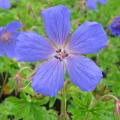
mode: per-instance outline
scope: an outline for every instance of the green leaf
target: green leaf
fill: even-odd
[[[49,120],[50,116],[53,120],[56,120],[57,116],[54,112],[55,111],[49,112],[45,109],[45,108],[41,106],[36,103],[26,101],[23,99],[19,99],[14,97],[10,97],[6,99],[1,105],[0,110],[0,114],[8,116],[6,115],[12,115],[14,116],[16,120],[21,119],[21,118],[27,120]]]

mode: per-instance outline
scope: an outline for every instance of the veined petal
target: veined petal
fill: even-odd
[[[97,67],[95,63],[89,59],[82,56],[72,56],[74,57],[70,57],[68,58],[66,63],[67,71],[70,77],[70,80],[77,86],[82,90],[85,91],[90,91],[94,90],[96,86],[100,81],[102,77],[102,72],[99,67]]]
[[[18,41],[16,45],[16,56],[18,61],[35,62],[40,60],[44,60],[48,59],[53,52],[53,50],[49,43],[41,36],[40,37],[37,33],[33,32],[23,32],[18,36],[17,40],[18,38]]]
[[[86,54],[96,53],[102,49],[102,48],[106,47],[107,43],[107,36],[101,24],[94,22],[86,22],[80,26],[73,34],[71,37],[71,38],[68,44],[68,49],[69,49],[77,53]]]
[[[97,1],[95,0],[87,0],[86,2],[86,6],[90,9],[95,10],[97,5]]]
[[[14,21],[10,23],[6,26],[6,31],[9,32],[14,32],[21,28],[22,26],[22,24],[18,21]]]
[[[112,35],[116,36],[120,36],[120,21],[119,23],[120,19],[120,16],[117,16],[117,17],[113,19],[112,23],[110,24],[108,28],[112,34]]]
[[[103,5],[107,3],[107,0],[98,0],[99,3],[103,4]]]
[[[15,47],[16,43],[13,39],[12,41],[4,45],[5,46],[4,49],[5,55],[10,58],[14,58],[15,56]]]
[[[3,52],[2,54],[3,50],[3,46],[1,38],[4,31],[4,27],[0,27],[0,56],[2,56]]]
[[[7,9],[11,7],[10,0],[0,0],[0,8]]]
[[[38,69],[32,79],[32,86],[35,92],[37,93],[41,93],[46,96],[57,96],[58,91],[62,89],[64,82],[64,67],[63,63],[56,59],[49,61],[42,64]]]
[[[2,56],[2,43],[0,41],[0,56]]]
[[[50,40],[51,40],[57,43],[62,45],[65,41],[67,38],[70,31],[70,11],[64,6],[63,5],[59,5],[59,6],[52,7],[47,9],[42,12],[42,16],[44,21],[46,32]]]
[[[9,41],[4,44],[4,48],[2,49],[4,49],[4,53],[7,57],[12,58],[16,57],[15,50],[17,40],[17,36],[21,33],[17,32],[14,32],[14,33],[10,39]]]
[[[4,27],[0,27],[0,37],[1,39],[1,35],[2,35],[4,31]]]

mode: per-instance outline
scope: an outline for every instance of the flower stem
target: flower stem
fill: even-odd
[[[100,101],[104,99],[109,97],[110,98],[114,99],[116,101],[120,100],[115,96],[111,94],[107,94],[103,96],[98,100]]]
[[[60,120],[67,120],[67,116],[66,105],[66,81],[62,90],[62,94],[61,103],[61,111]]]
[[[79,4],[81,13],[85,18],[87,15],[87,11],[86,4],[86,0],[80,0],[80,4]]]

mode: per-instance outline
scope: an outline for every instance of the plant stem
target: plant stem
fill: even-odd
[[[66,82],[62,90],[62,94],[61,105],[61,111],[60,120],[67,120],[67,116],[66,105],[66,91],[65,93],[66,87],[65,89],[66,85]]]
[[[104,99],[105,98],[109,97],[110,98],[114,99],[116,101],[120,100],[115,96],[111,94],[107,94],[103,96],[99,99],[99,101]]]
[[[86,0],[80,0],[80,4],[79,4],[81,13],[85,18],[87,15],[87,11],[86,4]]]

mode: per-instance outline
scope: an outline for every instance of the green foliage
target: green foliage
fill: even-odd
[[[79,94],[72,97],[71,104],[69,106],[69,112],[73,113],[72,115],[72,119],[75,120],[101,120],[101,118],[104,118],[104,120],[114,120],[115,117],[114,116],[113,110],[112,112],[111,109],[114,109],[113,101],[109,100],[110,101],[105,101],[103,102],[98,99],[98,100],[93,97],[91,93],[79,93]]]
[[[66,77],[67,82],[65,91],[67,106],[67,114],[69,119],[74,120],[117,120],[117,116],[115,113],[115,103],[113,98],[106,97],[105,99],[100,99],[107,94],[111,94],[115,96],[120,99],[120,41],[120,37],[115,37],[111,36],[111,34],[108,30],[108,26],[114,17],[120,15],[120,0],[108,0],[107,4],[103,6],[99,5],[98,6],[97,10],[93,11],[87,9],[86,11],[82,11],[80,0],[11,0],[12,4],[12,8],[6,10],[0,9],[0,26],[5,25],[14,20],[19,20],[23,25],[22,30],[28,31],[33,30],[44,36],[46,36],[45,32],[42,18],[40,14],[42,10],[48,7],[60,4],[66,5],[71,11],[71,33],[81,24],[86,21],[90,20],[91,21],[96,21],[101,23],[104,27],[108,35],[108,44],[106,48],[102,50],[99,54],[95,55],[86,55],[92,59],[101,67],[103,71],[104,77],[101,83],[97,86],[96,90],[90,93],[83,92],[71,83],[70,84],[68,74]],[[41,63],[19,63],[15,60],[10,60],[9,58],[1,57],[0,60],[0,120],[58,120],[60,113],[61,113],[60,109],[61,105],[61,91],[58,96],[59,97],[53,98],[49,97],[45,97],[40,94],[36,95],[31,87],[30,82],[31,77],[34,73],[35,67]],[[20,77],[19,81],[17,81],[16,76],[17,73],[19,73]]]
[[[21,119],[22,117],[25,120],[47,120],[51,119],[52,120],[56,120],[56,113],[52,111],[48,111],[43,107],[38,104],[40,103],[34,102],[33,101],[29,99],[29,101],[27,101],[23,99],[19,99],[15,97],[11,97],[13,96],[9,97],[0,105],[0,114],[5,117],[8,116],[12,116],[10,117],[14,116],[14,119],[17,120]]]

